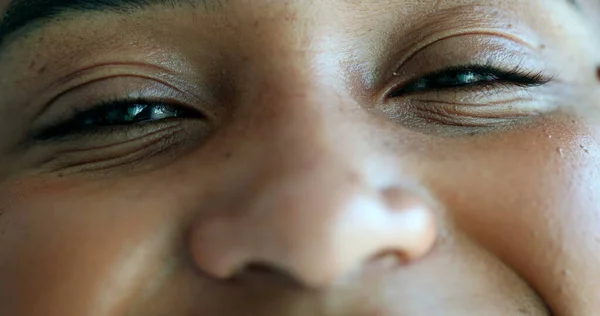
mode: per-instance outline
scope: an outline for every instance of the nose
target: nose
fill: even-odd
[[[316,99],[278,109],[278,114],[269,116],[269,120],[257,118],[253,122],[261,121],[260,127],[245,129],[244,136],[240,135],[235,157],[222,167],[220,178],[224,179],[214,195],[223,197],[222,207],[213,208],[194,222],[190,237],[190,248],[195,264],[206,274],[219,279],[227,279],[245,271],[250,266],[258,265],[286,273],[300,283],[310,287],[326,287],[362,268],[376,258],[389,254],[397,256],[407,263],[423,257],[432,247],[436,239],[436,222],[431,204],[415,183],[400,171],[402,165],[394,153],[367,137],[373,134],[361,113],[343,111],[337,106],[322,106],[327,97]],[[281,105],[285,97],[280,95],[276,104]]]

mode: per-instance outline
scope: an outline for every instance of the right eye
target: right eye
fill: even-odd
[[[117,100],[119,101],[106,102],[96,106],[89,110],[77,113],[65,121],[54,125],[39,132],[34,138],[41,140],[59,138],[72,135],[87,134],[98,134],[109,130],[133,128],[135,125],[150,124],[171,119],[201,119],[205,117],[202,114],[179,105],[174,105],[163,102],[144,100]]]

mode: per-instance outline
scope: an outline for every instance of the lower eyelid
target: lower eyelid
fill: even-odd
[[[43,170],[54,171],[63,173],[78,172],[85,172],[103,169],[109,169],[134,164],[145,160],[164,152],[170,151],[175,147],[190,139],[189,134],[185,127],[180,124],[174,124],[143,134],[139,134],[135,137],[131,137],[123,136],[122,142],[107,138],[103,141],[97,142],[91,142],[89,141],[81,142],[73,140],[64,145],[59,146],[52,158],[47,161],[42,167]]]
[[[520,102],[528,102],[533,100],[531,98],[515,97],[511,99],[496,100],[494,101],[485,101],[478,103],[458,102],[440,100],[432,99],[413,99],[414,103],[415,102],[426,104],[438,104],[449,106],[470,108],[475,107],[481,107],[500,106],[508,104],[514,104]]]
[[[472,104],[458,103],[439,100],[413,100],[411,103],[411,108],[416,111],[423,113],[434,113],[437,115],[442,115],[448,118],[463,120],[468,118],[473,119],[500,119],[504,120],[509,119],[516,119],[531,116],[536,116],[542,112],[534,99],[514,98],[514,99],[490,102],[483,104]]]
[[[487,110],[485,111],[470,111],[465,108],[448,106],[415,106],[414,109],[421,112],[434,113],[450,118],[457,118],[464,119],[462,118],[483,119],[502,119],[523,117],[533,115],[529,113],[513,112],[510,110],[500,109],[496,109],[492,111]]]

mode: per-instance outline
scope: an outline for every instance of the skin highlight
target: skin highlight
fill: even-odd
[[[0,315],[52,316],[341,315],[592,315],[600,309],[600,207],[600,131],[599,76],[600,46],[591,9],[584,15],[565,0],[475,1],[321,1],[229,0],[214,8],[154,5],[129,12],[70,12],[42,26],[9,34],[0,60]],[[477,78],[474,69],[497,67],[513,76],[541,81],[536,85],[496,79],[496,84],[455,86],[438,71],[460,66],[467,70],[458,78]],[[112,114],[111,119],[85,121],[87,111],[100,104]],[[133,124],[94,126],[85,124],[119,121],[125,114],[147,119]],[[112,101],[132,98],[142,111],[109,106]],[[196,115],[150,121],[173,113],[170,107],[185,108]],[[148,115],[148,101],[162,106]],[[394,93],[411,82],[411,93]],[[580,6],[594,9],[595,3],[582,1]],[[6,10],[9,1],[0,0],[0,9]],[[437,79],[421,80],[434,72]],[[79,124],[64,123],[81,117]]]

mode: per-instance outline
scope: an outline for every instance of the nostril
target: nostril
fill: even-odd
[[[301,286],[301,284],[295,276],[291,272],[264,262],[253,262],[246,265],[235,274],[231,280],[241,282],[252,284],[263,283],[273,283],[288,286]]]

